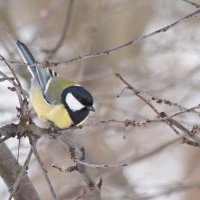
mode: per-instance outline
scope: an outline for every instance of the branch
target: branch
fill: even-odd
[[[22,86],[17,76],[12,68],[2,55],[0,55],[0,59],[3,60],[3,61],[11,72],[14,78],[14,80],[11,80],[11,84],[12,83],[18,97],[19,102],[20,106],[20,108],[16,109],[19,111],[20,115],[20,120],[26,120],[23,122],[27,123],[26,122],[30,121],[29,113],[28,102],[26,93],[22,87]],[[4,77],[2,78],[7,78],[7,76],[2,72],[0,74]]]
[[[55,62],[49,62],[47,61],[43,63],[40,63],[38,62],[35,64],[34,65],[38,64],[40,66],[50,67],[54,67],[60,65],[65,65],[69,64],[82,60],[86,59],[93,58],[105,55],[109,55],[117,51],[140,42],[149,38],[160,33],[163,33],[168,31],[187,20],[198,16],[200,12],[200,9],[196,10],[198,11],[192,12],[192,13],[181,18],[170,24],[159,29],[148,34],[139,36],[117,47],[106,50],[100,52],[77,56],[77,57],[65,61]],[[11,63],[20,64],[22,64],[27,65],[23,62],[15,61],[11,60],[6,60],[6,62]],[[1,57],[0,60],[2,60]]]
[[[184,191],[196,188],[199,189],[200,187],[200,183],[182,183],[180,184],[179,182],[179,184],[172,186],[171,187],[171,183],[168,189],[166,185],[162,188],[167,188],[162,191],[161,192],[157,192],[157,194],[142,196],[144,197],[139,197],[139,200],[145,200],[154,199],[158,197],[164,196],[168,196],[168,195]]]
[[[82,60],[86,59],[93,58],[105,55],[109,55],[119,50],[135,44],[151,37],[160,33],[166,32],[181,23],[191,18],[195,17],[200,14],[200,9],[186,16],[181,18],[178,20],[170,24],[148,34],[139,36],[127,42],[126,43],[111,49],[102,51],[100,52],[89,54],[84,55],[73,58],[66,61],[57,62],[45,63],[49,65],[46,67],[51,67],[61,65],[65,65]],[[40,64],[42,63],[37,63]]]
[[[30,143],[31,143],[31,147],[34,153],[35,157],[38,162],[44,176],[46,182],[52,195],[54,199],[54,200],[58,200],[58,199],[55,192],[50,180],[48,176],[47,171],[44,167],[39,155],[36,148],[36,140],[33,138],[29,137]]]
[[[0,172],[1,176],[8,188],[12,188],[12,187],[16,182],[18,179],[18,175],[20,170],[22,170],[21,166],[17,163],[17,161],[7,146],[3,143],[1,144],[0,145],[0,160],[2,161],[0,165]],[[40,199],[32,183],[26,173],[25,174],[24,172],[23,177],[20,177],[21,181],[14,195],[15,200],[27,200],[27,197],[29,197],[29,199],[40,200]]]
[[[179,135],[179,132],[172,126],[174,126],[183,131],[185,134],[186,135],[190,137],[196,142],[199,144],[200,144],[200,138],[199,138],[192,133],[186,128],[175,120],[167,116],[166,113],[162,112],[159,112],[148,99],[146,99],[141,95],[139,90],[136,89],[130,84],[118,73],[114,74],[128,87],[128,89],[132,90],[137,97],[139,98],[154,111],[157,115],[157,117],[163,119],[163,120],[173,131]]]
[[[200,6],[199,4],[192,2],[188,0],[181,0],[192,5],[196,7],[197,8],[199,8]]]
[[[100,197],[100,189],[95,181],[95,178],[90,174],[85,165],[82,164],[77,162],[77,158],[79,160],[84,160],[85,154],[84,156],[83,148],[81,151],[80,148],[66,135],[68,134],[62,134],[57,138],[60,143],[71,152],[72,158],[73,159],[76,166],[77,171],[81,174],[87,186],[88,190],[88,194],[90,197],[90,199],[98,200],[102,199]]]
[[[9,125],[2,126],[0,129],[0,135],[1,141],[0,139],[0,144],[2,143],[11,137],[15,137],[18,133],[18,125],[12,124],[7,124]],[[3,138],[1,137],[4,136]]]
[[[33,152],[32,149],[31,149],[22,168],[21,169],[19,174],[17,178],[15,183],[14,184],[11,188],[12,188],[10,193],[9,200],[11,200],[20,184],[22,179],[26,172],[26,170],[28,167],[31,157]]]
[[[75,162],[85,166],[87,167],[94,168],[115,168],[128,166],[128,164],[124,163],[108,164],[96,164],[88,163],[88,162],[77,159],[75,159]],[[59,169],[59,171],[64,172],[73,171],[69,169],[72,167],[60,167],[54,164],[52,164],[52,167]]]

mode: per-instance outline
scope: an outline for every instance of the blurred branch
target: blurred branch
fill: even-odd
[[[151,150],[150,150],[146,153],[138,155],[135,155],[135,151],[131,152],[132,153],[128,152],[128,155],[123,155],[120,159],[119,157],[118,162],[122,162],[126,161],[127,162],[129,166],[133,166],[132,165],[137,163],[151,158],[152,157],[157,155],[168,148],[169,147],[174,144],[182,142],[182,139],[178,138],[177,138],[173,140],[160,145],[161,146],[156,147]],[[109,178],[122,169],[120,168],[115,168],[113,169],[109,169],[100,173],[98,176],[99,177],[103,177],[103,179],[105,179]]]
[[[0,146],[0,158],[1,162],[0,167],[0,173],[2,178],[6,184],[8,188],[12,188],[12,187],[16,182],[18,179],[19,181],[18,177],[19,171],[23,170],[22,169],[20,165],[18,163],[15,158],[12,154],[9,148],[3,143],[1,143]],[[24,172],[22,177],[20,177],[21,181],[17,188],[17,189],[14,195],[15,200],[27,200],[27,198],[28,196],[30,200],[38,200],[40,199],[32,183],[25,172]],[[26,168],[23,169],[26,170]]]
[[[67,7],[66,17],[65,20],[63,30],[60,38],[58,42],[55,47],[51,50],[43,50],[47,53],[49,53],[48,58],[49,59],[50,59],[55,55],[58,50],[62,45],[66,37],[67,33],[71,18],[73,7],[74,0],[69,0],[69,5]]]
[[[196,7],[197,9],[198,7],[199,9],[200,5],[191,1],[187,0],[181,0],[192,5]]]
[[[38,20],[39,22],[38,26],[36,27],[37,29],[32,37],[30,42],[27,44],[31,44],[32,45],[37,42],[38,38],[40,38],[41,34],[47,31],[47,27],[52,25],[54,28],[54,25],[52,23],[53,18],[57,15],[58,10],[61,10],[63,6],[63,1],[52,0],[48,6],[41,12]]]
[[[33,153],[32,149],[31,149],[22,168],[21,169],[19,174],[13,186],[11,187],[10,192],[9,200],[11,200],[14,195],[15,197],[15,193],[19,186],[19,183],[20,185],[22,179],[25,174],[28,167],[29,163],[31,159],[32,153]]]
[[[182,192],[186,190],[194,189],[195,188],[199,189],[200,187],[200,183],[179,183],[176,185],[171,186],[171,183],[170,186],[164,185],[162,186],[167,189],[163,189],[161,192],[157,192],[157,194],[143,196],[142,198],[142,196],[137,199],[140,200],[145,200],[154,199],[159,197],[166,196],[180,192]]]
[[[198,182],[196,183],[179,183],[171,185],[173,184],[169,183],[171,184],[160,184],[156,186],[151,186],[151,190],[154,191],[153,194],[148,195],[142,194],[138,194],[137,197],[129,195],[123,196],[120,197],[120,199],[140,200],[148,200],[155,199],[159,198],[160,199],[163,197],[167,197],[170,195],[182,192],[184,192],[187,190],[196,189],[194,188],[199,189],[200,187],[200,183]],[[111,197],[108,199],[112,200],[110,199],[116,200],[115,196],[114,198]],[[146,194],[146,191],[144,187],[144,191]]]
[[[0,82],[9,81],[13,81],[15,79],[12,77],[2,77],[4,78],[0,78]]]

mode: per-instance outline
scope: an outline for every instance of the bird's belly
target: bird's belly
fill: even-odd
[[[56,105],[52,105],[47,102],[44,98],[40,89],[34,89],[36,90],[32,91],[31,97],[31,101],[35,111],[39,117],[52,122],[59,128],[63,129],[65,128],[69,128],[73,123],[67,111],[64,106],[65,105],[60,104]]]

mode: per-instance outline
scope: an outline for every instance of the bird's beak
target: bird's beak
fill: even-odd
[[[87,110],[94,112],[95,112],[95,109],[91,106],[90,106],[86,108],[89,109]]]

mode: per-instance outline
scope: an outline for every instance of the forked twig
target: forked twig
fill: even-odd
[[[114,74],[128,87],[128,89],[132,90],[137,97],[139,98],[153,110],[157,115],[157,117],[162,119],[174,132],[179,134],[175,128],[173,126],[177,127],[179,129],[184,132],[187,136],[191,137],[194,141],[200,144],[200,138],[199,138],[193,134],[186,128],[175,120],[169,117],[163,112],[159,112],[151,102],[143,97],[144,96],[140,95],[140,91],[136,89],[130,84],[118,73]]]

